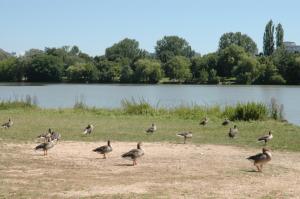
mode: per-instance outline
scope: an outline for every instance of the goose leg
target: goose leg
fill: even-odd
[[[256,166],[259,173],[260,172],[260,168],[257,164]]]
[[[186,137],[184,137],[184,144],[186,144]]]
[[[106,154],[104,152],[103,156],[104,154],[103,159],[106,159]]]

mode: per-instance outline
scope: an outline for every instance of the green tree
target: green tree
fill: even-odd
[[[282,76],[278,73],[278,70],[273,61],[271,57],[260,57],[258,60],[260,64],[261,68],[261,71],[258,78],[255,83],[260,84],[268,84],[272,85],[281,84],[285,84],[286,82]]]
[[[288,63],[286,70],[286,80],[288,84],[300,84],[300,57],[294,56],[293,55],[293,59]]]
[[[113,82],[119,80],[120,76],[120,72],[121,68],[119,63],[114,61],[110,61],[104,57],[95,57],[95,65],[99,71],[99,81],[102,82]]]
[[[123,83],[129,83],[133,81],[133,78],[134,72],[130,66],[128,65],[124,65],[121,70],[120,78],[120,82]]]
[[[263,40],[263,49],[264,55],[269,56],[273,54],[275,46],[274,41],[274,27],[273,22],[271,19],[267,24],[265,28],[265,30]]]
[[[233,73],[236,77],[238,83],[245,84],[251,84],[256,81],[256,80],[259,76],[260,72],[260,66],[258,61],[253,57],[247,56],[243,56],[241,60],[238,62],[237,66],[234,67],[233,72]]]
[[[247,35],[240,32],[232,33],[234,32],[230,32],[222,35],[219,41],[219,50],[225,49],[226,48],[234,44],[238,46],[243,47],[245,51],[253,55],[257,54],[258,51],[256,43]]]
[[[184,39],[177,36],[164,36],[163,39],[157,41],[156,47],[155,48],[156,56],[160,59],[162,63],[166,63],[167,62],[175,56],[182,56],[190,58],[195,55],[195,53],[191,48],[191,47],[188,42]]]
[[[216,72],[217,65],[218,61],[218,57],[216,53],[211,53],[200,57],[201,56],[196,56],[191,59],[191,69],[193,81],[199,82],[201,83],[205,83],[210,80],[210,72],[212,69]],[[213,75],[214,72],[211,73]],[[216,78],[214,77],[213,77],[211,78]]]
[[[121,41],[106,49],[105,53],[105,57],[110,61],[118,61],[118,60],[126,58],[130,60],[132,63],[138,59],[147,55],[146,51],[139,49],[139,42],[133,39],[130,39],[126,38]]]
[[[69,81],[74,82],[95,82],[97,81],[99,76],[99,72],[97,68],[91,63],[75,63],[77,64],[68,67],[66,71],[67,77]]]
[[[7,59],[13,56],[9,53],[0,48],[0,61]]]
[[[52,55],[41,54],[33,57],[26,67],[26,76],[28,81],[35,82],[57,82],[61,81],[63,69],[63,64],[62,60]]]
[[[156,60],[152,59],[140,59],[134,64],[135,66],[135,78],[138,82],[142,82],[147,83],[147,82],[152,83],[157,83],[163,77],[163,73],[162,71],[160,62]]]
[[[282,25],[279,23],[276,28],[276,47],[278,48],[283,47],[284,35],[284,31]]]
[[[167,77],[171,78],[170,79],[182,82],[183,81],[190,80],[192,76],[190,68],[191,64],[190,60],[187,58],[183,56],[175,56],[164,65],[164,69]]]
[[[234,44],[220,51],[218,55],[219,57],[217,68],[218,75],[224,77],[231,77],[232,75],[232,70],[234,66],[236,66],[243,56],[247,55],[246,54],[243,48]]]
[[[24,77],[24,72],[23,67],[20,63],[18,59],[14,57],[11,57],[0,61],[0,81],[22,81],[23,75]]]

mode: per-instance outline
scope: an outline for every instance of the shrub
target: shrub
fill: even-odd
[[[247,121],[252,120],[261,120],[267,118],[268,114],[268,109],[266,105],[262,103],[248,102],[249,103],[241,104],[243,103],[238,103],[235,107],[231,106],[227,106],[224,111],[223,114],[231,120],[243,120]]]
[[[154,115],[155,111],[156,112],[155,108],[152,107],[149,103],[144,100],[143,99],[138,101],[138,102],[134,99],[129,100],[125,99],[124,98],[121,102],[122,107],[123,111],[127,114],[144,115]]]

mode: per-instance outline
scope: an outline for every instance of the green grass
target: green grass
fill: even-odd
[[[154,109],[151,114],[145,113],[128,112],[124,109],[114,109],[110,110],[106,109],[56,109],[24,108],[0,108],[0,121],[5,122],[9,117],[13,119],[14,123],[13,127],[9,129],[0,129],[0,140],[11,142],[23,141],[28,142],[33,142],[37,135],[47,131],[48,128],[52,128],[56,131],[61,132],[63,140],[84,141],[92,141],[103,142],[110,138],[112,141],[132,141],[155,142],[165,142],[178,143],[182,141],[179,137],[175,136],[177,132],[188,131],[193,131],[193,137],[191,142],[195,144],[218,144],[261,148],[264,145],[256,142],[257,137],[267,133],[270,130],[274,131],[274,137],[267,146],[274,150],[279,150],[300,151],[300,127],[288,123],[284,123],[269,119],[253,121],[239,121],[233,122],[239,127],[239,133],[236,139],[229,139],[227,135],[229,128],[232,124],[225,127],[221,125],[224,116],[220,108],[216,107],[207,108],[203,107],[196,107],[190,108],[182,106],[171,110],[161,109]],[[92,135],[88,136],[82,135],[83,129],[89,123],[94,124],[95,129]],[[150,126],[153,122],[157,124],[158,130],[154,135],[146,135],[145,129]],[[206,115],[210,118],[209,124],[204,127],[199,125],[199,120]]]

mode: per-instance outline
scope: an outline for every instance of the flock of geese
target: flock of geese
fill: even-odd
[[[49,149],[53,148],[56,144],[61,138],[60,133],[56,132],[49,128],[47,132],[37,136],[37,142],[41,143],[34,148],[36,150],[42,150],[45,157]],[[264,164],[270,161],[272,157],[270,150],[264,147],[262,148],[262,152],[252,156],[248,157],[247,159],[253,162],[258,171],[261,172]],[[140,142],[137,143],[137,148],[129,151],[121,155],[121,157],[129,160],[133,161],[133,166],[137,164],[137,160],[145,154],[142,148],[141,149],[142,143]],[[110,140],[108,140],[106,145],[95,148],[93,151],[97,153],[102,154],[104,159],[107,159],[107,154],[113,151]],[[265,146],[273,137],[272,133],[270,130],[268,134],[258,138],[257,140],[265,143]],[[234,127],[229,129],[228,137],[232,139],[236,137],[238,133],[238,129],[236,125]],[[188,138],[192,138],[192,132],[181,132],[176,135],[184,139],[184,145]],[[84,129],[83,134],[88,135],[92,133],[95,127],[91,124],[88,124]],[[157,131],[157,126],[153,123],[149,128],[144,131],[150,135]],[[8,121],[2,124],[2,128],[7,129],[11,128],[14,124],[10,117]],[[200,121],[199,125],[206,126],[210,120],[206,117]],[[231,121],[227,117],[222,123],[223,126],[229,125]]]

